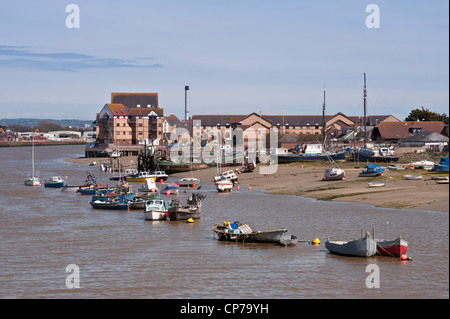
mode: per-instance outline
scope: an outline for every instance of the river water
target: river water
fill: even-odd
[[[68,164],[63,158],[84,156],[84,146],[40,146],[35,148],[36,168],[43,186],[35,188],[24,186],[24,180],[31,171],[31,147],[0,148],[0,193],[1,213],[0,298],[284,298],[449,298],[449,214],[440,212],[378,208],[362,204],[338,202],[322,202],[301,197],[268,195],[257,191],[242,190],[227,194],[218,194],[210,181],[202,181],[201,192],[207,195],[202,208],[202,218],[191,224],[180,221],[146,222],[140,210],[119,211],[93,210],[89,204],[89,197],[44,187],[43,180],[55,175],[68,176],[68,185],[79,185],[85,180],[87,171],[92,170],[101,181],[110,183],[108,174],[86,164]],[[330,254],[323,244],[327,237],[337,240],[350,240],[360,235],[362,229],[371,231],[374,226],[378,237],[393,238],[401,236],[409,242],[408,255],[412,260],[403,262],[396,258],[378,256],[369,258],[345,257]],[[224,221],[240,221],[251,225],[253,229],[264,230],[286,228],[301,240],[311,240],[317,237],[323,242],[317,246],[301,242],[298,246],[284,247],[268,244],[234,243],[220,242],[215,239],[212,230],[213,225]],[[71,272],[65,268],[73,264],[78,265],[80,288],[68,288],[65,281]],[[366,281],[372,273],[366,270],[369,264],[378,267],[379,288],[368,288]],[[186,194],[180,194],[178,198],[183,201]]]

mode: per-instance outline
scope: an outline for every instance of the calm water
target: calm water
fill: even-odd
[[[275,196],[247,190],[236,191],[230,194],[217,194],[211,181],[203,181],[201,190],[207,197],[202,208],[203,216],[192,225],[181,222],[153,222],[143,220],[143,212],[132,210],[123,212],[95,210],[88,203],[88,197],[55,189],[24,187],[24,179],[31,171],[31,147],[0,148],[0,193],[1,213],[0,298],[449,298],[449,214],[437,212],[385,209],[360,204],[316,201],[293,196]],[[405,262],[389,257],[353,258],[331,255],[324,246],[327,236],[340,241],[359,237],[361,228],[371,230],[373,226],[380,237],[385,237],[389,221],[389,238],[401,236],[409,242],[408,255],[414,260]],[[322,242],[318,247],[303,243],[293,248],[262,244],[236,244],[219,242],[213,238],[212,226],[225,220],[245,222],[255,229],[264,230],[286,227],[301,240],[311,240],[319,236]],[[78,185],[84,181],[87,171],[92,170],[103,182],[109,182],[107,174],[87,165],[69,164],[62,159],[85,154],[82,146],[36,146],[36,165],[41,181],[54,175],[69,176],[68,185]],[[77,264],[80,270],[80,289],[66,288],[66,266],[70,264]],[[365,282],[368,275],[365,271],[368,264],[376,264],[380,270],[380,289],[368,289]]]

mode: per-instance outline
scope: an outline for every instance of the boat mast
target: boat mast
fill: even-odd
[[[367,97],[366,80],[366,73],[364,73],[364,148],[366,148],[367,140],[367,134],[366,123],[367,125],[366,116],[366,105]]]
[[[326,96],[325,85],[324,83],[323,98],[323,104],[322,121],[322,144],[325,149],[325,139],[326,141],[325,132],[325,124],[326,126],[325,119],[325,109],[326,105],[325,98]]]

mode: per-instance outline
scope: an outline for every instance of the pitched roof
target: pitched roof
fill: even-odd
[[[426,132],[424,133],[420,132],[422,133],[417,133],[405,139],[404,138],[404,142],[448,142],[449,138],[441,134],[433,132]]]
[[[115,116],[123,116],[127,115],[129,109],[122,104],[114,103],[116,104],[106,104],[106,105],[111,111]]]
[[[124,105],[129,108],[135,108],[139,106],[142,107],[153,107],[158,108],[158,93],[111,93],[111,103],[119,103]]]
[[[163,116],[163,109],[161,108],[155,108],[144,107],[140,108],[133,108],[129,109],[127,116],[151,116],[150,113],[154,113],[158,116],[160,117]]]
[[[434,132],[441,133],[445,125],[443,122],[433,121],[422,121],[418,122],[412,121],[404,121],[402,122],[382,122],[378,124],[377,128],[380,134],[383,139],[403,139],[408,137],[412,135],[413,129],[420,129],[420,133],[430,132]]]

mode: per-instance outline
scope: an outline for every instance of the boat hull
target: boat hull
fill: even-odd
[[[341,169],[332,168],[330,169],[326,169],[324,172],[324,179],[328,181],[339,180],[343,180],[341,179],[345,178],[345,171]]]
[[[377,250],[378,254],[385,256],[401,256],[402,254],[406,254],[408,246],[408,243],[404,240],[400,238],[398,238],[394,240],[377,240]]]
[[[90,201],[91,206],[95,209],[99,209],[116,210],[127,210],[129,209],[129,205],[126,203],[121,203],[98,201]]]
[[[144,214],[144,219],[147,220],[164,220],[166,219],[166,215],[167,211],[145,211]]]
[[[195,208],[177,206],[175,207],[169,207],[168,212],[168,216],[170,220],[187,220],[191,218],[193,219],[197,219],[201,218],[201,210],[199,207]]]
[[[327,153],[319,154],[312,154],[290,155],[278,155],[278,163],[302,162],[305,161],[327,161],[331,159],[335,161],[346,161],[345,152],[338,152],[340,153],[335,153],[325,154]]]
[[[24,184],[27,186],[37,187],[41,185],[39,179],[38,179],[34,177],[30,177],[29,179],[28,177]]]
[[[372,187],[370,188],[377,187],[382,187],[386,186],[386,182],[374,182],[372,183],[368,183],[368,187]]]
[[[376,241],[369,236],[365,236],[365,237],[351,241],[346,242],[338,241],[329,241],[325,242],[325,247],[332,253],[345,256],[368,257],[374,256],[377,251],[377,245]]]
[[[78,188],[77,193],[79,193],[82,195],[94,195],[97,193],[95,192],[100,192],[102,194],[106,194],[110,192],[113,192],[117,189],[115,188],[111,188],[107,189],[79,189]]]
[[[65,182],[59,182],[55,183],[49,182],[51,183],[44,182],[44,186],[50,188],[59,188],[67,186]]]
[[[222,226],[216,225],[213,229],[215,233],[218,240],[223,241],[244,242],[267,243],[274,243],[287,246],[290,245],[295,245],[297,242],[297,237],[289,234],[287,229],[281,229],[269,231],[263,231],[241,232],[236,229],[229,229]]]

